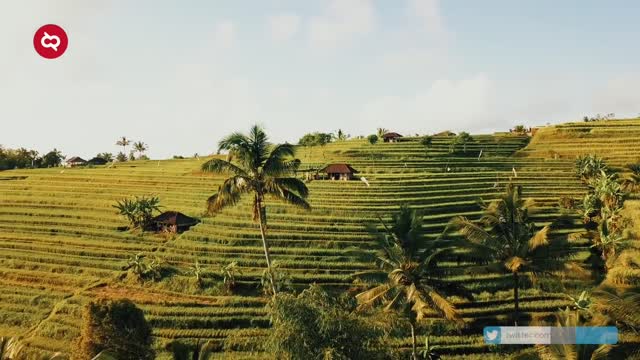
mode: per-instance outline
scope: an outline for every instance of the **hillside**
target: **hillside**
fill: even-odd
[[[18,170],[0,172],[0,335],[24,335],[35,351],[64,351],[78,334],[81,305],[98,296],[130,298],[143,308],[154,330],[159,350],[174,338],[206,338],[223,340],[233,334],[234,345],[228,344],[226,358],[261,358],[267,355],[252,352],[252,345],[258,344],[269,323],[264,307],[265,301],[256,290],[264,265],[259,232],[252,222],[248,201],[213,217],[202,218],[202,223],[174,239],[149,233],[141,234],[118,230],[125,223],[112,206],[116,200],[127,196],[154,194],[160,197],[163,207],[201,218],[206,198],[215,191],[223,178],[199,172],[203,159],[140,161],[93,168]],[[289,274],[296,289],[316,282],[329,289],[348,290],[354,287],[352,274],[374,267],[368,256],[376,249],[365,225],[380,215],[386,218],[403,203],[424,210],[427,236],[437,237],[454,215],[479,216],[478,198],[490,200],[511,180],[524,186],[524,195],[533,199],[542,210],[535,215],[536,222],[542,226],[561,214],[557,205],[560,195],[579,199],[587,190],[573,172],[575,155],[597,152],[618,168],[640,159],[640,120],[565,124],[540,130],[530,142],[527,136],[477,135],[465,154],[449,155],[449,137],[436,137],[428,153],[414,137],[398,143],[369,144],[366,140],[349,140],[311,148],[298,148],[298,155],[306,169],[332,162],[348,162],[370,183],[315,180],[309,183],[312,211],[306,212],[275,203],[268,204],[269,233],[274,261]],[[470,328],[463,333],[444,332],[431,338],[450,357],[485,357],[494,350],[484,344],[480,329],[484,324],[502,323],[511,310],[511,277],[499,274],[468,274],[465,261],[450,259],[450,281],[464,283],[477,294],[478,301],[468,305],[457,301]],[[521,309],[529,318],[545,316],[568,304],[566,294],[578,294],[583,284],[569,279],[562,284],[552,281],[521,291]],[[138,284],[121,279],[123,265],[136,253],[156,256],[180,271],[158,283]],[[222,297],[213,290],[220,266],[236,260],[241,268],[239,295]],[[189,287],[189,278],[181,272],[197,259],[206,266],[205,283],[208,289],[199,292]],[[394,343],[399,349],[408,350],[411,342],[407,335]],[[578,218],[566,234],[581,227]],[[587,243],[576,241],[575,247],[587,249]]]

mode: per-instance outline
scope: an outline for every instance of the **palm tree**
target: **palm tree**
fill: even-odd
[[[389,130],[385,128],[377,128],[377,136],[378,138],[382,138]]]
[[[138,141],[133,144],[134,150],[139,153],[139,158],[141,157],[144,152],[148,150],[148,146],[143,142],[142,141]]]
[[[399,213],[393,215],[390,227],[380,218],[384,233],[375,233],[380,246],[377,258],[382,271],[386,274],[386,282],[355,296],[362,310],[383,303],[385,311],[398,310],[406,318],[411,328],[413,355],[413,359],[418,359],[415,329],[418,321],[433,312],[448,320],[461,321],[460,315],[454,305],[446,299],[446,295],[458,295],[472,300],[471,294],[461,286],[442,279],[442,270],[438,268],[438,262],[455,248],[451,242],[440,239],[426,241],[423,236],[422,223],[422,214],[405,205],[401,207]]]
[[[572,255],[571,248],[566,238],[551,239],[550,235],[552,225],[545,226],[541,229],[537,229],[534,223],[529,217],[530,203],[522,198],[522,187],[509,183],[506,188],[505,193],[489,204],[481,204],[484,211],[484,215],[479,222],[473,222],[466,218],[459,216],[452,219],[448,228],[458,229],[461,235],[471,243],[476,253],[488,260],[498,262],[499,268],[513,275],[514,321],[517,325],[519,310],[519,299],[520,275],[529,271],[531,276],[548,273],[574,266],[566,262]]]
[[[346,140],[351,136],[345,133],[344,133],[342,129],[338,129],[336,133],[335,137],[338,141],[342,141]]]
[[[217,213],[224,208],[237,204],[244,195],[253,194],[253,220],[259,223],[266,262],[274,297],[276,292],[271,265],[271,259],[266,234],[267,230],[266,199],[270,198],[308,210],[310,206],[306,199],[308,195],[308,189],[302,180],[291,176],[300,166],[300,160],[293,158],[295,154],[294,146],[287,144],[272,145],[268,141],[267,134],[258,126],[253,126],[248,134],[234,133],[221,140],[219,144],[219,150],[228,150],[228,161],[217,159],[210,160],[202,165],[202,171],[230,175],[219,187],[217,192],[207,199],[207,211],[211,214]]]
[[[429,154],[428,153],[428,150],[432,148],[433,142],[433,137],[429,135],[425,135],[420,141],[420,143],[424,148],[425,146],[425,155]]]
[[[631,174],[630,174],[623,180],[622,185],[624,190],[629,192],[633,192],[640,191],[640,164],[632,164],[627,166],[628,169],[631,170]]]
[[[613,345],[570,344],[567,340],[565,344],[536,345],[536,350],[541,359],[548,360],[589,360],[608,359]],[[555,314],[555,327],[567,328],[585,326],[589,326],[581,320],[578,312],[572,312],[568,308]],[[589,324],[592,326],[597,326],[602,324]]]
[[[126,153],[126,147],[130,144],[130,140],[123,136],[116,142],[116,145],[121,146],[123,146],[123,153],[127,154]]]

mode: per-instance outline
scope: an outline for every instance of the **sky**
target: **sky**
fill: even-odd
[[[100,152],[119,152],[115,142],[121,136],[147,143],[152,159],[216,152],[218,140],[234,131],[246,131],[253,124],[263,125],[273,142],[296,142],[303,134],[314,131],[331,132],[341,129],[352,136],[372,134],[379,126],[404,134],[422,134],[448,130],[481,133],[504,131],[517,124],[532,126],[577,120],[586,115],[615,113],[620,118],[640,115],[640,26],[640,1],[543,0],[303,0],[123,0],[101,1],[63,0],[19,0],[0,3],[0,143],[6,147],[28,147],[44,152],[56,147],[68,156],[91,157]],[[62,57],[52,60],[43,59],[33,49],[34,32],[48,22],[62,26],[69,36],[69,47]]]

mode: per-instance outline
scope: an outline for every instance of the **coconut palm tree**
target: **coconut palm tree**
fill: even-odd
[[[445,298],[449,295],[458,295],[472,300],[471,293],[461,286],[442,279],[443,271],[438,266],[438,262],[454,249],[453,243],[442,239],[424,240],[422,226],[422,214],[405,205],[401,207],[399,213],[393,215],[390,227],[380,218],[384,231],[380,232],[373,230],[381,248],[376,256],[381,269],[386,276],[385,282],[355,296],[361,309],[366,309],[382,303],[385,311],[396,310],[408,321],[411,329],[413,359],[418,359],[415,329],[417,322],[426,316],[435,313],[448,320],[461,321],[460,314],[452,303]]]
[[[386,134],[389,130],[385,128],[377,128],[377,137],[379,138],[383,138],[384,134]]]
[[[130,143],[131,142],[130,140],[123,136],[116,142],[116,145],[121,146],[123,146],[123,153],[127,154],[126,153],[126,148]]]
[[[464,217],[459,216],[452,219],[448,228],[457,229],[461,235],[469,241],[476,254],[490,261],[498,262],[488,268],[496,267],[513,275],[514,321],[517,325],[519,313],[519,301],[520,275],[528,272],[531,277],[576,266],[567,261],[572,257],[573,253],[566,238],[551,239],[550,233],[553,225],[548,225],[538,229],[529,217],[531,202],[522,199],[522,187],[510,183],[503,194],[489,204],[481,204],[484,214],[479,222],[474,222]]]
[[[137,141],[139,142],[135,142],[133,145],[135,151],[138,152],[138,157],[140,158],[144,152],[148,150],[148,146],[143,142],[141,141]]]
[[[253,126],[248,134],[234,133],[221,140],[219,144],[219,150],[228,150],[228,160],[212,159],[202,165],[202,171],[229,175],[219,187],[217,192],[207,199],[207,210],[211,215],[229,206],[236,205],[245,194],[253,195],[253,204],[252,208],[253,220],[259,223],[260,230],[267,267],[274,297],[276,290],[271,269],[271,259],[267,237],[266,199],[270,198],[308,210],[310,206],[306,199],[308,195],[308,189],[302,180],[292,176],[301,163],[298,159],[294,159],[295,151],[294,146],[287,144],[272,145],[268,141],[267,134],[258,126]]]

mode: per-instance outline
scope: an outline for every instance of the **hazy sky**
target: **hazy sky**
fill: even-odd
[[[341,0],[95,1],[67,0],[45,1],[18,0],[0,3],[0,144],[10,147],[22,146],[45,151],[57,146],[67,155],[92,156],[101,151],[118,152],[115,141],[120,135],[149,143],[152,158],[214,152],[218,139],[234,130],[246,130],[252,122],[264,125],[274,141],[296,141],[304,132],[344,130],[352,135],[371,134],[380,126],[404,133],[423,133],[449,129],[482,132],[507,129],[518,122],[533,125],[577,119],[585,115],[614,112],[619,116],[636,116],[640,111],[640,1],[536,0],[525,1],[457,0]],[[33,32],[46,22],[61,25],[69,35],[69,48],[61,59],[42,60],[32,48]]]

